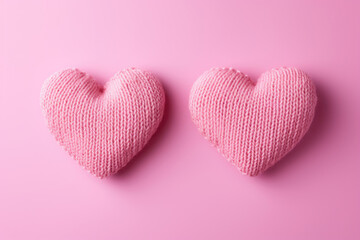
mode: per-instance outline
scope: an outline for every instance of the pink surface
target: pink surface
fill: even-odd
[[[190,92],[189,103],[189,108],[193,122],[198,128],[201,134],[232,164],[243,174],[251,176],[259,175],[275,164],[297,145],[308,130],[313,120],[317,99],[315,86],[308,76],[302,71],[295,68],[280,67],[272,69],[262,74],[255,83],[249,76],[233,68],[213,68],[203,73],[194,84]]]
[[[32,1],[0,0],[0,190],[0,239],[242,239],[360,239],[360,153],[359,148],[360,122],[359,95],[360,27],[360,1],[256,1],[252,0],[240,1],[107,1]],[[308,73],[317,87],[318,103],[313,125],[298,146],[274,167],[261,176],[253,178],[242,175],[217,152],[200,134],[192,122],[188,108],[188,99],[191,86],[202,72],[212,67],[235,67],[255,79],[265,70],[284,65],[297,67]],[[60,147],[48,130],[41,110],[39,96],[42,82],[54,72],[69,67],[76,67],[89,73],[103,83],[121,69],[133,66],[153,72],[164,85],[167,101],[163,123],[148,146],[119,174],[102,181],[88,174]]]

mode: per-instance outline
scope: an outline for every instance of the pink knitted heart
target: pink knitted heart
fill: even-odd
[[[315,88],[306,74],[299,70],[291,68],[284,68],[274,69],[263,74],[258,80],[257,84],[253,83],[249,77],[238,71],[231,69],[218,68],[206,72],[195,82],[191,91],[189,106],[193,121],[205,137],[233,164],[244,174],[254,176],[264,171],[277,162],[297,144],[308,130],[313,118],[317,100]]]
[[[150,74],[137,69],[128,69],[119,72],[103,87],[95,83],[91,76],[77,70],[69,69],[57,73],[52,76],[44,83],[41,94],[42,106],[50,129],[60,143],[86,170],[100,178],[108,176],[115,173],[126,165],[144,146],[155,132],[161,121],[163,115],[165,100],[163,88],[158,80]]]

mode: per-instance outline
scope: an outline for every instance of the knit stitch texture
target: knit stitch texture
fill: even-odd
[[[315,87],[309,78],[303,71],[292,68],[280,68],[269,71],[261,75],[256,84],[246,75],[236,70],[227,68],[216,68],[203,73],[194,84],[191,91],[189,105],[190,110],[193,121],[203,135],[234,165],[245,175],[255,176],[263,172],[273,165],[288,153],[301,139],[309,128],[313,119],[317,100]]]
[[[133,68],[118,72],[112,79],[103,86],[98,85],[89,75],[76,69],[68,69],[54,74],[44,83],[41,93],[41,104],[48,123],[49,128],[59,142],[80,165],[96,176],[102,178],[115,173],[126,165],[145,145],[155,132],[159,125],[163,116],[165,98],[163,89],[159,81],[152,74]]]

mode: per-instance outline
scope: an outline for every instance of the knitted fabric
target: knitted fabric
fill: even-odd
[[[247,76],[237,70],[225,68],[217,68],[205,72],[193,85],[190,96],[189,107],[193,121],[203,135],[234,165],[244,174],[252,176],[258,175],[277,162],[297,144],[307,131],[313,119],[317,98],[315,88],[313,84],[305,73],[293,68],[280,68],[269,71],[261,75],[256,84]]]
[[[126,165],[144,146],[155,132],[159,125],[163,115],[165,100],[163,88],[158,80],[150,74],[137,69],[128,69],[118,72],[104,87],[100,86],[87,74],[75,69],[67,69],[53,75],[44,83],[41,94],[41,103],[51,131],[60,143],[86,170],[100,178],[108,176],[115,173]]]

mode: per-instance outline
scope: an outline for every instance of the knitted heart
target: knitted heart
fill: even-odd
[[[191,91],[189,106],[193,121],[203,135],[234,165],[244,174],[252,176],[258,175],[277,162],[297,144],[308,130],[313,119],[317,98],[315,88],[313,84],[305,73],[293,68],[284,68],[274,69],[261,75],[256,84],[247,76],[237,70],[224,68],[206,71],[194,84]]]
[[[51,131],[60,143],[86,170],[100,178],[108,176],[115,173],[126,165],[144,146],[155,132],[161,121],[163,115],[165,100],[163,88],[158,80],[150,74],[137,69],[129,69],[118,72],[104,87],[98,85],[89,75],[78,70],[69,69],[57,73],[52,76],[44,83],[41,94],[41,103]]]

